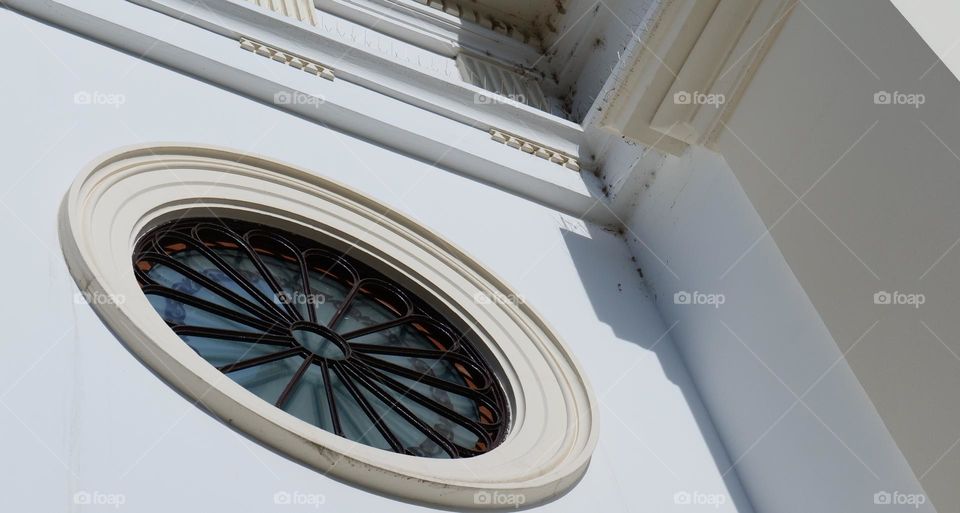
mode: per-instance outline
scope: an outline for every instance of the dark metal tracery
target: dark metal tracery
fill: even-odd
[[[504,439],[508,423],[505,396],[492,370],[471,341],[419,297],[362,262],[319,243],[278,229],[241,221],[196,219],[162,225],[139,239],[134,256],[134,271],[147,298],[172,329],[203,358],[247,389],[293,415],[336,434],[372,446],[404,454],[442,458],[470,457],[489,451]]]

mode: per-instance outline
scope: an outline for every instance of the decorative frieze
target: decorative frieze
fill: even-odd
[[[413,68],[445,80],[455,81],[460,77],[454,59],[424,49],[339,17],[319,11],[316,27],[328,36],[353,48],[374,54],[399,64]]]
[[[501,18],[488,10],[482,9],[481,4],[475,1],[443,0],[416,0],[417,2],[461,19],[481,26],[512,38],[536,48],[540,48],[544,45],[540,34],[536,31],[529,27],[522,27]]]
[[[493,140],[532,155],[536,156],[567,168],[574,171],[579,172],[581,168],[578,158],[560,151],[541,145],[533,141],[496,129],[490,129],[490,133]]]
[[[463,53],[457,57],[457,63],[464,81],[499,95],[503,99],[490,99],[491,103],[499,101],[521,103],[545,111],[549,112],[549,105],[537,81],[499,64]]]
[[[256,41],[245,38],[240,38],[240,44],[241,48],[262,56],[285,64],[323,78],[333,81],[335,77],[334,70],[317,62],[264,44]]]
[[[317,19],[315,10],[312,0],[247,0],[250,2],[263,8],[313,25],[317,25]]]

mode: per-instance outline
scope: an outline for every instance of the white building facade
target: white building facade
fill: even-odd
[[[960,404],[951,392],[960,376],[953,283],[956,279],[955,179],[960,139],[952,98],[960,91],[944,39],[920,7],[903,13],[887,1],[697,0],[566,2],[420,2],[412,0],[110,0],[8,0],[0,14],[0,36],[8,49],[2,90],[5,223],[8,293],[0,368],[0,454],[4,454],[0,502],[9,511],[403,511],[458,510],[807,512],[955,511],[958,507]],[[504,430],[451,459],[386,448],[278,409],[176,334],[132,265],[144,236],[170,223],[193,220],[250,222],[349,255],[431,307],[470,341],[469,357],[491,384],[456,366],[469,391],[497,389],[502,404],[476,407],[479,425],[493,408]],[[337,356],[303,350],[326,370],[354,350],[346,336]]]

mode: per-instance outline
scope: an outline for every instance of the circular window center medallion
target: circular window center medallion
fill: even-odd
[[[291,333],[295,340],[315,357],[331,360],[345,360],[349,353],[349,346],[335,333],[322,326],[308,322],[300,322],[292,324]]]

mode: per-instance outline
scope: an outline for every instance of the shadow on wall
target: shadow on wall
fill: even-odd
[[[600,255],[595,239],[616,236],[595,225],[587,224],[587,235],[564,228],[560,230],[596,316],[602,322],[610,327],[618,339],[627,341],[655,354],[667,378],[680,390],[706,444],[726,488],[727,493],[737,512],[748,513],[754,510],[742,487],[736,472],[730,470],[732,461],[718,435],[712,419],[703,404],[699,393],[671,338],[671,327],[665,323],[655,303],[654,297],[644,284],[639,266],[632,261],[627,244],[623,245],[622,254]],[[622,261],[628,272],[611,272],[610,265],[617,265]],[[618,276],[631,276],[628,282],[617,283]],[[596,265],[606,261],[608,265]]]

